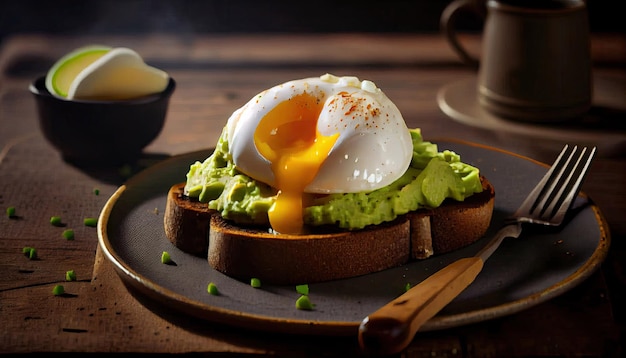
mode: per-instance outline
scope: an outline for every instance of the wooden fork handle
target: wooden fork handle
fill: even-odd
[[[397,354],[409,345],[416,333],[423,324],[435,315],[472,283],[482,269],[484,261],[478,257],[471,257],[457,260],[440,270],[364,319],[360,325],[358,335],[359,344],[363,352],[380,355]]]

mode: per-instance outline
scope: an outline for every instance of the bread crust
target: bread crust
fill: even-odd
[[[347,232],[308,235],[301,237],[290,235],[277,235],[256,230],[243,230],[222,219],[220,215],[214,215],[211,220],[210,231],[210,243],[208,251],[208,261],[210,266],[230,276],[243,280],[248,280],[253,277],[260,278],[262,282],[278,284],[302,284],[356,276],[402,265],[409,260],[410,243],[409,234],[410,228],[408,220],[402,219],[361,232],[357,238],[353,233]]]
[[[206,256],[209,242],[209,231],[210,219],[216,212],[208,208],[207,204],[192,200],[184,195],[184,189],[185,183],[180,183],[171,187],[168,193],[164,217],[164,227],[166,236],[176,247],[185,252],[197,256]]]
[[[468,198],[462,202],[447,200],[438,208],[428,210],[422,209],[402,216],[392,222],[355,231],[342,231],[323,228],[314,233],[303,235],[274,234],[263,228],[245,227],[234,224],[222,218],[218,212],[208,209],[206,204],[191,200],[183,194],[185,182],[171,186],[167,199],[164,222],[166,236],[173,244],[186,253],[207,258],[210,267],[236,279],[247,280],[254,277],[271,284],[298,284],[319,282],[363,275],[402,265],[412,260],[423,259],[455,250],[470,244],[482,237],[490,225],[495,199],[495,190],[486,178],[482,177],[483,191]]]

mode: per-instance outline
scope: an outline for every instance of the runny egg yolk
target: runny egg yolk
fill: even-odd
[[[339,132],[329,137],[321,135],[317,129],[317,122],[323,106],[319,98],[307,93],[302,93],[278,104],[261,119],[254,133],[255,144],[260,154],[270,161],[275,178],[275,187],[279,190],[276,201],[268,213],[271,227],[277,232],[288,234],[298,234],[303,232],[303,205],[304,189],[316,176],[322,164],[339,136]]]

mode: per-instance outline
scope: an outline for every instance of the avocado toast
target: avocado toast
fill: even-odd
[[[404,175],[388,187],[367,193],[314,195],[304,213],[307,232],[303,234],[281,234],[272,231],[268,224],[267,213],[277,192],[271,188],[240,173],[229,159],[226,136],[222,135],[213,154],[203,162],[191,164],[187,181],[172,186],[168,195],[164,223],[167,238],[183,251],[196,256],[206,256],[211,267],[233,277],[244,280],[256,277],[267,283],[284,284],[310,283],[345,278],[375,272],[464,247],[482,237],[490,224],[495,196],[494,188],[478,169],[462,162],[459,155],[450,151],[438,151],[437,145],[423,140],[420,131],[410,130],[414,152],[410,167]]]

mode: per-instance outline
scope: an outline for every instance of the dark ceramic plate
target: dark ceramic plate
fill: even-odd
[[[313,311],[296,310],[295,302],[299,295],[293,286],[265,286],[253,289],[248,282],[238,281],[210,268],[205,259],[192,256],[177,249],[165,237],[163,223],[166,195],[171,185],[185,180],[189,165],[208,156],[210,151],[195,152],[171,158],[149,168],[132,178],[109,199],[101,214],[99,222],[99,242],[106,256],[113,264],[119,275],[132,290],[158,304],[192,316],[229,325],[271,331],[306,334],[345,335],[356,334],[362,319],[403,292],[406,283],[415,284],[453,260],[476,253],[501,224],[504,218],[513,213],[524,197],[547,170],[545,165],[517,155],[492,148],[451,140],[438,140],[439,149],[452,149],[460,154],[463,160],[480,168],[496,188],[495,210],[491,226],[485,237],[474,244],[450,254],[441,255],[381,272],[353,278],[309,285],[311,302],[316,305]],[[597,269],[606,256],[609,245],[609,230],[599,209],[581,193],[575,203],[570,220],[560,229],[528,227],[520,239],[507,239],[485,265],[484,270],[468,288],[442,311],[423,326],[422,331],[448,328],[490,319],[514,313],[548,300],[574,287]],[[162,251],[168,251],[176,265],[164,265],[160,261]],[[207,293],[208,282],[216,283],[222,295],[214,296]]]

